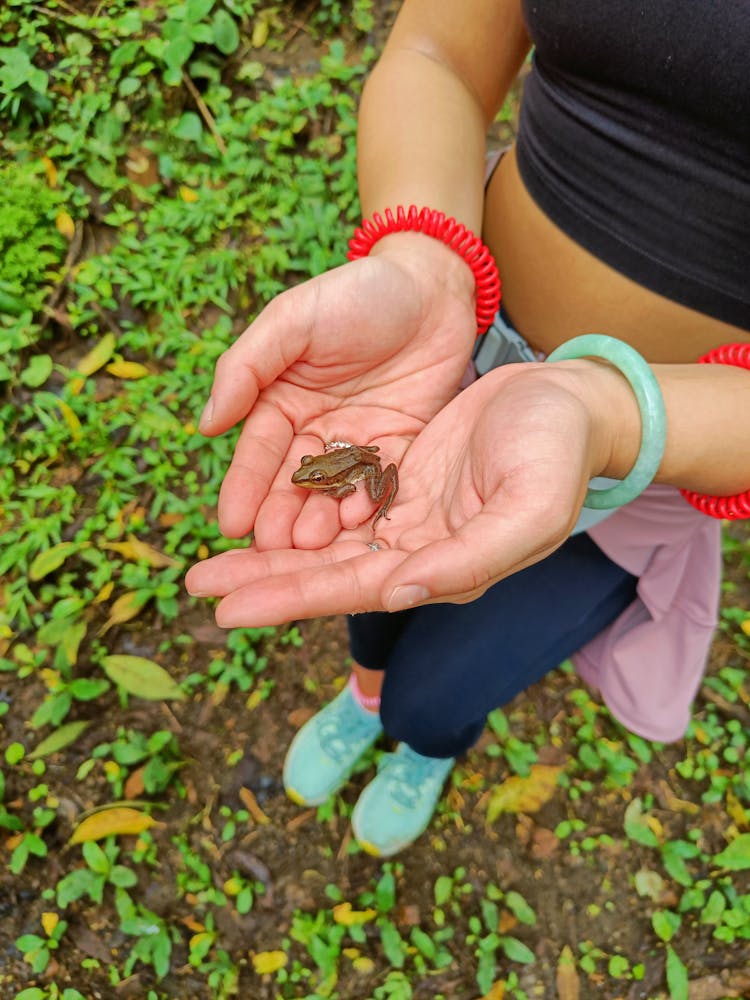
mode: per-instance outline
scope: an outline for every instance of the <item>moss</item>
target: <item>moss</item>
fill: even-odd
[[[65,252],[65,240],[55,227],[55,218],[62,200],[61,193],[49,187],[34,164],[8,163],[0,166],[0,283],[7,292],[22,293],[30,307],[38,307],[37,294],[53,267],[60,264]]]

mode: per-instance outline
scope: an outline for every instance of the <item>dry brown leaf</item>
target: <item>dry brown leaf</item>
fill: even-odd
[[[143,765],[131,773],[125,783],[123,790],[123,797],[127,800],[132,800],[141,798],[145,791],[144,779],[145,765]]]
[[[748,996],[737,989],[734,989],[725,982],[723,976],[713,974],[690,981],[688,985],[688,1000],[726,1000],[732,998]],[[750,986],[750,976],[746,985]]]
[[[258,804],[254,794],[249,788],[242,786],[239,791],[239,796],[243,804],[257,824],[269,824],[271,821]]]
[[[152,151],[143,147],[132,147],[128,153],[125,165],[126,174],[130,182],[145,187],[158,183],[159,179],[158,159]]]
[[[530,852],[532,857],[537,860],[545,860],[551,857],[560,849],[561,843],[554,831],[543,827],[537,827],[534,831]]]
[[[556,984],[558,1000],[578,1000],[580,993],[580,982],[573,953],[570,947],[566,945],[561,951],[556,970]]]

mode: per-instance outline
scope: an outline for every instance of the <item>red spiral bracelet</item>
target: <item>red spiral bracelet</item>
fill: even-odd
[[[395,213],[390,209],[385,209],[385,218],[377,212],[373,214],[372,220],[363,220],[362,225],[356,229],[349,243],[348,260],[355,260],[367,256],[375,243],[385,236],[397,232],[416,231],[440,240],[460,255],[470,267],[474,275],[476,284],[476,315],[478,336],[484,333],[492,321],[499,306],[501,294],[501,284],[496,264],[489,250],[481,239],[459,222],[439,211],[423,208],[419,210],[412,204],[408,209],[398,205]]]
[[[683,497],[697,509],[703,513],[716,518],[732,520],[750,518],[750,488],[743,493],[731,496],[718,497],[701,494],[687,490],[681,490]],[[750,369],[750,343],[734,343],[717,347],[698,359],[700,363],[717,364],[727,364]]]

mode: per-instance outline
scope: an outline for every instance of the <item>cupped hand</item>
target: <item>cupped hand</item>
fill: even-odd
[[[574,365],[511,365],[489,373],[452,400],[417,436],[404,455],[399,471],[401,487],[387,519],[379,521],[375,537],[369,524],[339,532],[335,540],[316,549],[236,550],[198,564],[188,572],[187,587],[194,595],[222,597],[215,615],[220,626],[258,626],[338,613],[399,609],[434,602],[466,602],[479,596],[496,581],[545,557],[565,540],[578,516],[590,478],[604,470],[608,444],[599,432]]]
[[[471,352],[475,333],[472,274],[462,260],[445,246],[420,234],[404,234],[384,240],[379,253],[343,266],[289,290],[276,298],[218,360],[211,396],[200,424],[202,432],[213,436],[245,419],[230,467],[223,482],[219,503],[219,525],[226,537],[243,537],[252,527],[258,548],[313,547],[335,538],[342,526],[362,519],[361,501],[345,502],[341,507],[326,497],[307,497],[289,482],[302,454],[321,452],[323,444],[334,440],[379,445],[385,461],[399,461],[408,443],[455,393]]]

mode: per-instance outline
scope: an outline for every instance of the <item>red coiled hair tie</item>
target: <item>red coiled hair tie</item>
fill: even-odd
[[[687,490],[680,491],[687,501],[704,514],[721,519],[733,520],[750,518],[750,488],[741,494],[721,497],[706,495]],[[750,343],[734,343],[717,347],[698,359],[699,363],[718,364],[727,364],[750,369]]]
[[[413,231],[428,235],[445,243],[465,260],[474,274],[476,285],[476,306],[477,336],[484,333],[492,321],[498,309],[501,296],[501,284],[496,264],[489,250],[480,238],[456,220],[439,211],[411,206],[407,208],[398,205],[394,214],[391,209],[385,209],[385,217],[375,212],[371,220],[364,220],[349,242],[348,260],[355,260],[367,256],[375,243],[385,236],[396,232]]]

